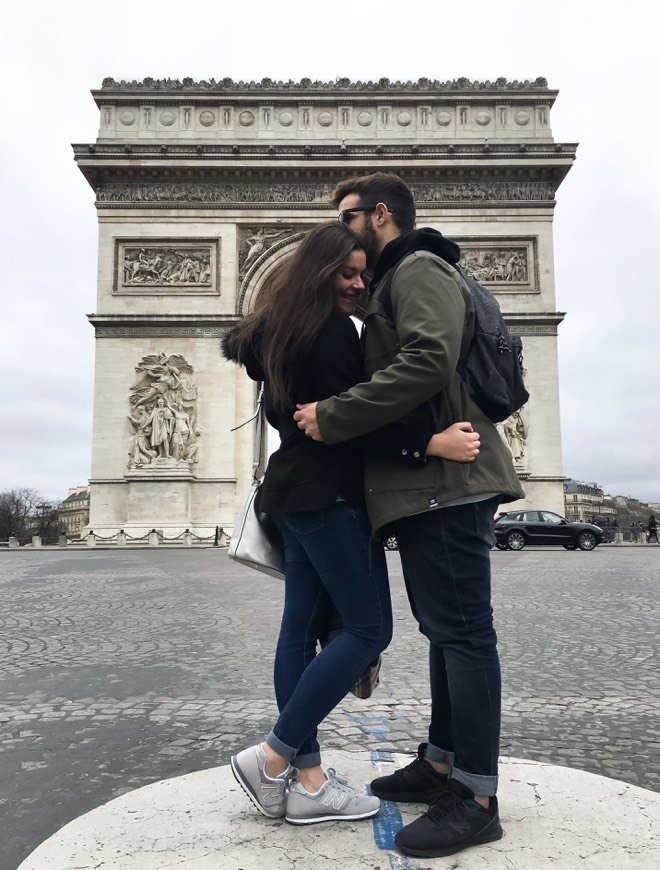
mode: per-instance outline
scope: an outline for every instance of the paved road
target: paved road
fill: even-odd
[[[51,550],[0,553],[0,870],[13,870],[32,849],[69,820],[129,790],[154,781],[228,762],[229,754],[261,738],[275,717],[270,670],[280,607],[281,585],[231,564],[222,550],[69,551]],[[493,551],[494,597],[504,673],[503,754],[576,767],[660,791],[660,670],[657,663],[660,632],[660,547],[602,547],[591,553],[528,549],[520,553]],[[389,554],[395,612],[395,640],[386,654],[381,686],[369,702],[348,698],[325,724],[323,744],[340,748],[393,748],[413,751],[424,737],[428,703],[425,645],[408,610],[397,554]]]

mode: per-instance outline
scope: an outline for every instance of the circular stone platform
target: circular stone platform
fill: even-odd
[[[620,782],[567,768],[503,758],[500,774],[500,815],[506,836],[496,843],[469,849],[450,859],[410,859],[395,852],[393,840],[397,831],[424,811],[424,806],[383,802],[378,818],[366,821],[322,823],[303,828],[260,816],[235,781],[228,765],[154,783],[122,796],[76,819],[42,844],[21,864],[19,870],[93,870],[158,870],[175,866],[181,870],[381,870],[427,870],[431,867],[494,870],[656,870],[660,867],[660,794]],[[351,784],[357,787],[410,762],[410,756],[327,751],[323,762],[350,777]]]

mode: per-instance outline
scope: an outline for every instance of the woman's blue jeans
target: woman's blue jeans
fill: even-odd
[[[342,699],[369,665],[390,642],[392,634],[392,614],[384,546],[372,538],[368,519],[365,510],[340,501],[322,509],[287,513],[275,517],[284,541],[285,557],[285,603],[275,660],[274,679],[280,717],[265,741],[298,768],[320,765],[320,750],[317,738],[317,727]],[[317,653],[317,640],[324,635],[334,606],[341,619],[342,630],[323,650]]]
[[[491,602],[490,548],[494,545],[493,516],[499,499],[490,499],[479,502],[437,509],[397,521],[396,532],[407,591],[413,613],[430,644],[430,673],[432,708],[427,758],[452,764],[452,776],[479,795],[493,795],[497,792],[501,702],[501,676]]]

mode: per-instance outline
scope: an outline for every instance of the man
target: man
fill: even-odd
[[[474,310],[469,290],[454,266],[461,256],[458,247],[433,229],[415,230],[415,205],[409,188],[395,175],[378,173],[341,182],[332,201],[340,209],[339,220],[348,225],[365,247],[374,275],[364,326],[365,382],[338,396],[298,408],[295,417],[308,436],[333,444],[357,437],[420,409],[432,416],[435,432],[459,421],[469,420],[480,436],[480,453],[470,464],[410,455],[406,464],[373,454],[366,457],[366,499],[375,533],[382,536],[392,529],[396,533],[410,605],[422,633],[429,639],[432,710],[428,742],[420,745],[417,757],[408,767],[372,782],[373,794],[388,800],[430,803],[429,811],[397,833],[396,846],[406,854],[431,858],[502,837],[496,796],[499,743],[501,681],[490,597],[490,548],[494,545],[493,518],[496,505],[523,497],[510,454],[490,420],[474,405],[455,367],[474,334]]]

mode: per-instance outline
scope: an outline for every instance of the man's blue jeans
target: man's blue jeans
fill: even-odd
[[[430,641],[430,673],[432,708],[427,759],[451,763],[453,776],[479,795],[494,795],[497,790],[497,781],[501,708],[501,677],[491,603],[490,548],[494,545],[493,518],[498,499],[490,499],[480,502],[437,509],[397,521],[396,532],[407,590],[412,610],[422,632]]]
[[[369,665],[390,642],[392,633],[392,615],[386,562],[382,544],[372,538],[368,518],[364,510],[339,501],[323,509],[288,513],[276,517],[283,538],[285,551],[285,602],[275,661],[275,690],[280,716],[266,740],[271,747],[299,767],[311,767],[320,763],[320,751],[317,739],[317,726],[338,704]],[[334,607],[341,618],[342,630],[321,652],[316,652],[318,639],[324,634]]]

